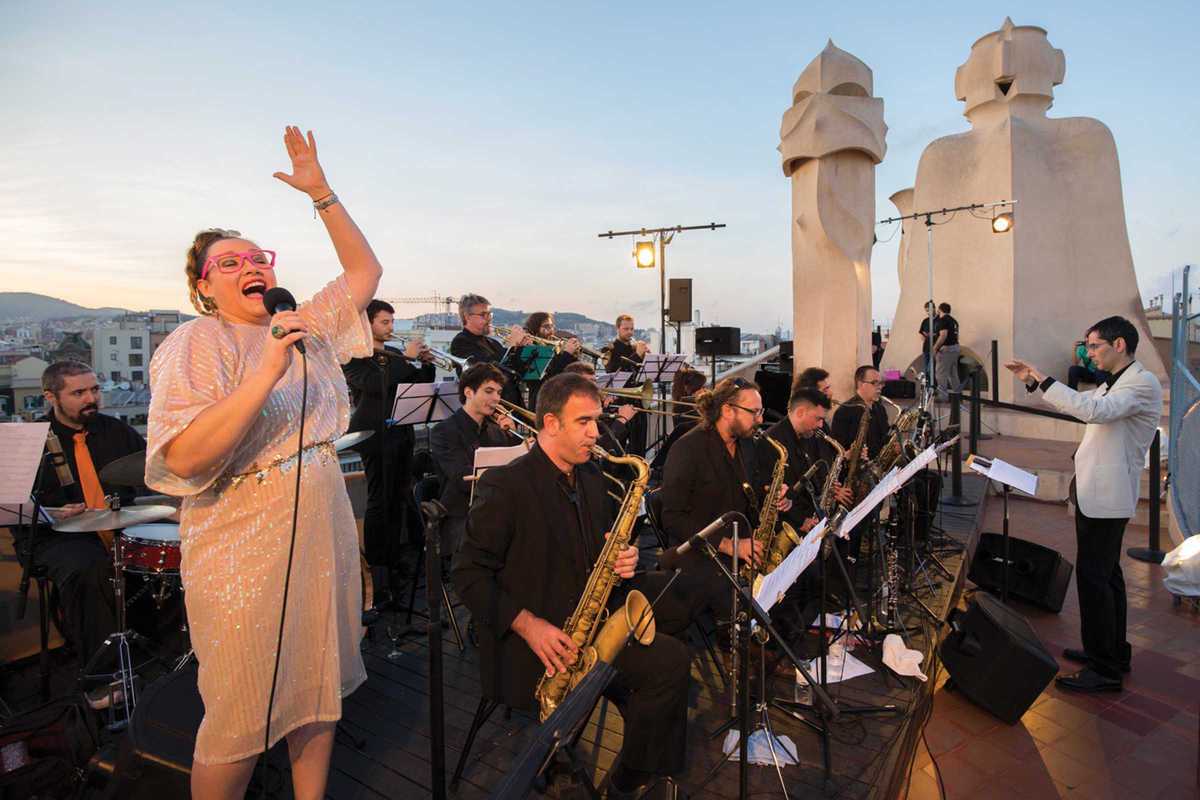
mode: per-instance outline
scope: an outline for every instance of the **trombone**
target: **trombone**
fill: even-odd
[[[524,438],[536,438],[538,433],[536,426],[536,417],[534,413],[516,404],[501,398],[494,415],[508,418],[518,427],[525,431]]]
[[[637,401],[642,412],[652,414],[668,416],[674,416],[678,412],[651,407],[653,403],[664,404],[670,406],[683,406],[694,410],[685,413],[692,415],[698,415],[696,403],[687,401],[658,398],[654,397],[654,385],[652,381],[646,380],[639,389],[603,388],[601,392],[608,395]]]

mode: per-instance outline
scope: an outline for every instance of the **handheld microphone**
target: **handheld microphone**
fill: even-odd
[[[284,288],[277,286],[264,293],[262,300],[266,311],[272,316],[279,312],[296,310],[297,306],[294,296]],[[301,340],[293,343],[296,349],[302,354],[306,354],[305,343]]]

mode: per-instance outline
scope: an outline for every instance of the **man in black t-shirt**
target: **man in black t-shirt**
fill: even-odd
[[[925,313],[920,324],[918,332],[922,342],[922,364],[921,368],[926,374],[928,382],[933,383],[933,366],[930,361],[930,346],[931,338],[929,334],[931,322],[930,317],[934,318],[936,328],[936,305],[930,301],[925,303],[924,308]]]
[[[945,395],[960,388],[958,369],[958,361],[960,353],[959,342],[959,324],[952,315],[950,304],[944,302],[938,305],[938,315],[934,322],[934,336],[933,351],[936,367],[935,387],[939,395]]]

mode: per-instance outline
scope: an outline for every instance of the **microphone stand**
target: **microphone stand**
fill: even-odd
[[[739,579],[737,568],[737,522],[733,522],[734,561],[732,573],[726,566],[719,552],[704,537],[693,537],[692,542],[716,565],[731,587],[734,604],[732,636],[737,647],[733,680],[737,690],[736,714],[712,735],[715,737],[736,726],[739,731],[738,749],[739,767],[739,799],[749,797],[748,733],[750,728],[750,677],[744,665],[748,663],[750,650],[749,627],[752,619],[760,628],[759,641],[764,644],[772,636],[796,669],[809,681],[814,697],[825,711],[819,717],[820,725],[801,719],[807,724],[823,732],[822,742],[825,749],[825,778],[827,783],[831,780],[830,761],[828,754],[829,741],[827,724],[841,712],[838,706],[830,697],[823,686],[816,683],[807,668],[773,626],[769,616]],[[732,756],[731,749],[710,771],[695,791],[696,794],[711,781]],[[760,703],[759,707],[769,736],[775,738],[767,718],[769,709],[766,703]],[[764,666],[762,690],[765,694],[765,670]],[[743,665],[742,670],[735,669],[739,662]],[[771,741],[772,754],[774,759],[774,745]]]

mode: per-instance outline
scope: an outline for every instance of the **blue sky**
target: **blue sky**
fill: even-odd
[[[385,262],[382,296],[479,291],[506,308],[576,310],[604,319],[629,309],[647,323],[657,302],[658,275],[632,269],[629,242],[596,239],[600,230],[724,221],[726,230],[681,234],[669,250],[668,275],[694,278],[694,303],[704,319],[758,332],[790,326],[790,197],[775,148],[792,83],[829,38],[870,65],[889,129],[887,157],[877,170],[877,218],[893,214],[888,195],[911,184],[921,151],[934,137],[967,130],[952,82],[973,41],[1003,21],[1041,25],[1066,56],[1067,72],[1050,115],[1096,117],[1112,128],[1120,155],[1128,226],[1143,297],[1170,291],[1172,271],[1197,258],[1200,230],[1191,206],[1200,176],[1196,5],[1174,2],[1136,11],[1087,3],[936,4],[747,4],[534,3],[431,7],[395,4],[116,4],[44,3],[0,5],[0,231],[0,289],[43,292],[87,305],[187,308],[182,256],[196,230],[214,225],[236,227],[279,253],[280,282],[301,296],[337,273],[331,249],[305,198],[270,176],[287,165],[280,134],[288,122],[315,129],[328,177]],[[874,316],[885,321],[895,312],[897,238],[873,251]]]

